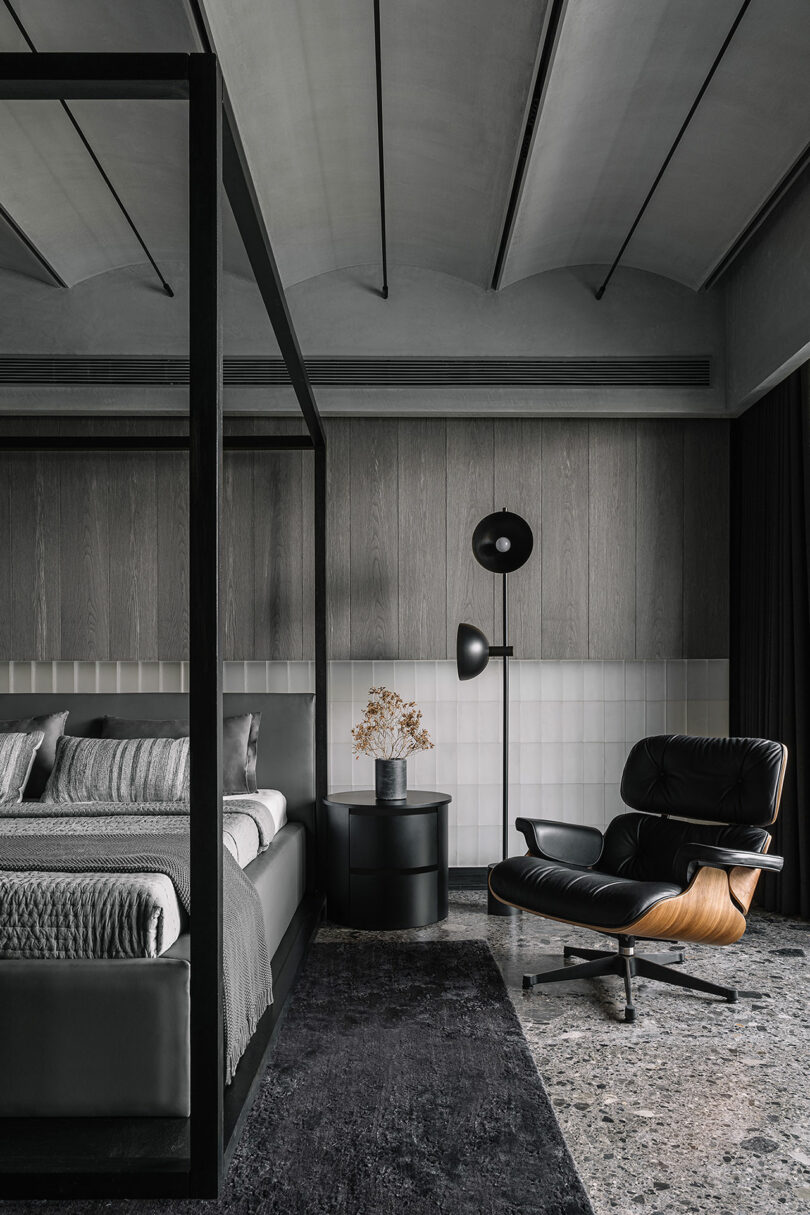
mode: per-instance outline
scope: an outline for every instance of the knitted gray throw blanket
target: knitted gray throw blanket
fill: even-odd
[[[164,873],[171,879],[183,908],[191,915],[189,840],[185,835],[144,834],[140,835],[24,836],[0,836],[0,871],[83,873]],[[225,1028],[226,1083],[230,1082],[262,1014],[272,1002],[272,980],[261,905],[255,888],[228,850],[223,852],[223,975]]]

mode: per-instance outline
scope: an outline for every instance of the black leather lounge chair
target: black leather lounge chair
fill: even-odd
[[[667,968],[684,960],[683,948],[637,955],[636,939],[731,944],[744,934],[747,913],[761,870],[781,871],[784,858],[766,855],[772,838],[765,828],[777,818],[788,752],[780,742],[742,738],[699,738],[676,735],[645,738],[634,746],[626,762],[621,783],[621,798],[634,812],[617,816],[604,830],[558,822],[518,818],[515,823],[527,840],[530,854],[501,862],[491,870],[490,887],[495,898],[531,913],[592,929],[618,939],[618,952],[564,947],[564,958],[587,958],[585,964],[524,976],[523,986],[615,974],[624,977],[626,996],[625,1021],[634,1020],[631,980],[636,975],[725,997],[728,1002],[736,1002],[738,991]]]

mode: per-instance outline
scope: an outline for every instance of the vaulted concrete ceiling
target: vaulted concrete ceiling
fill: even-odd
[[[61,106],[53,102],[0,102],[0,151],[4,165],[0,202],[67,286],[111,269],[144,260],[135,237]],[[184,255],[187,224],[183,194],[187,187],[185,106],[175,103],[70,102],[70,106],[157,260]],[[77,0],[68,5],[39,0],[13,0],[15,9],[39,51],[108,51],[194,48],[187,22],[180,7],[151,0],[132,5],[103,4]],[[5,6],[0,9],[0,50],[27,51],[26,43]]]
[[[612,262],[740,7],[740,0],[564,0],[505,257],[501,286],[556,267]],[[535,78],[549,22],[552,0],[381,0],[389,259],[393,284],[397,265],[419,266],[490,286]],[[284,280],[288,284],[381,257],[372,2],[365,0],[203,0]],[[699,287],[810,139],[810,3],[806,0],[753,0],[622,259],[624,264]],[[0,104],[0,204],[67,285],[113,268],[141,262],[144,255],[57,103]],[[182,103],[74,103],[72,107],[158,261],[186,260],[186,124]],[[185,0],[11,0],[40,50],[193,50],[198,46]],[[0,219],[0,267],[47,278],[42,263]],[[0,6],[0,50],[25,48],[8,13]],[[226,246],[230,268],[244,272],[244,256],[229,222]]]
[[[741,7],[738,0],[568,0],[538,120],[502,284],[563,265],[613,262]],[[623,264],[657,273],[698,289],[810,140],[810,5],[806,0],[752,0],[623,256]]]
[[[391,261],[447,272],[485,286],[489,284],[548,0],[509,0],[507,21],[490,0],[381,0],[381,34],[388,240]],[[207,0],[205,6],[261,199],[265,201],[280,270],[288,284],[343,267],[374,262],[381,258],[373,13],[371,0],[343,0],[333,5],[317,0]]]

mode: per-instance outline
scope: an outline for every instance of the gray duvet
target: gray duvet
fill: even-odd
[[[123,958],[159,956],[175,942],[185,927],[185,913],[171,879],[163,873],[2,872],[0,863],[0,958]],[[0,851],[4,837],[41,836],[188,835],[188,803],[45,803],[37,801],[14,806],[14,815],[0,814]],[[223,817],[223,844],[243,865],[268,846],[276,829],[264,803],[247,798],[230,801]],[[240,853],[236,842],[247,840],[253,845]]]
[[[80,958],[154,956],[163,938],[155,886],[170,880],[183,913],[190,914],[190,873],[188,849],[188,804],[155,805],[90,803],[70,806],[71,815],[64,816],[65,805],[21,804],[12,816],[0,816],[0,957]],[[255,889],[227,849],[224,858],[224,971],[227,1078],[231,1076],[263,1012],[272,1001],[271,975],[261,908]],[[264,848],[273,836],[272,817],[262,803],[246,798],[229,804],[228,814],[248,814],[254,821]],[[73,829],[61,829],[66,817]]]

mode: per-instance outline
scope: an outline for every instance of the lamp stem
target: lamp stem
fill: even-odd
[[[503,737],[502,810],[502,856],[504,860],[508,858],[509,814],[509,671],[508,638],[508,605],[507,572],[502,574],[502,626],[504,651],[503,662]]]

